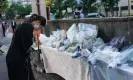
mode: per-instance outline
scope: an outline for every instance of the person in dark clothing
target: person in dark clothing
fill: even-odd
[[[82,10],[83,6],[81,2],[80,4],[77,4],[76,8],[76,12],[75,10],[73,18],[76,19],[80,19],[84,18],[84,13],[83,15]]]
[[[5,36],[5,29],[6,31],[4,23],[2,23],[2,29],[4,38]]]
[[[15,32],[16,28],[17,25],[15,21],[12,21],[11,24],[11,28],[12,26],[13,34]]]
[[[30,17],[30,21],[29,22],[25,22],[20,25],[19,26],[13,36],[12,41],[7,54],[6,58],[7,68],[8,72],[9,80],[35,80],[32,70],[30,60],[30,56],[29,58],[30,52],[30,48],[33,43],[33,36],[37,35],[33,33],[35,29],[41,28],[38,26],[45,26],[46,22],[46,18],[45,20],[44,16],[42,21],[42,16],[39,16],[35,14],[34,14]]]

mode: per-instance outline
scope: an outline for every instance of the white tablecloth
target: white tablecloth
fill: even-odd
[[[58,51],[57,50],[53,48],[49,48],[47,47],[41,46],[42,53],[43,55],[44,67],[46,71],[46,73],[55,73],[63,77],[64,79],[69,80],[89,80],[89,70],[87,62],[84,61],[79,59],[73,59],[72,57],[65,53]]]

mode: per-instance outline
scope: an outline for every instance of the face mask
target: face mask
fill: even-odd
[[[38,25],[34,25],[34,29],[38,29],[40,27]]]

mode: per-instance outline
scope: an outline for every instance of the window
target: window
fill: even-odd
[[[133,9],[133,5],[131,5],[131,9]]]
[[[100,16],[105,17],[105,15],[101,13],[99,13]]]
[[[128,10],[128,6],[123,6],[122,5],[121,10]]]
[[[88,15],[88,18],[93,18],[97,17],[97,15]]]
[[[115,11],[119,11],[119,7],[114,7],[113,10]],[[106,10],[107,12],[111,10],[109,8],[105,8],[105,12]]]

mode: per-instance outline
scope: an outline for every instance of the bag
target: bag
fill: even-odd
[[[42,44],[46,46],[50,45],[49,40],[48,36],[47,38],[46,35],[42,34],[40,34],[39,39]]]
[[[68,29],[67,33],[67,37],[70,41],[71,43],[76,42],[76,36],[78,33],[79,32],[77,26],[76,28],[76,24],[74,24]]]
[[[66,39],[67,35],[67,32],[64,30],[62,30],[61,33],[61,38],[60,42],[62,42]]]
[[[85,38],[86,37],[84,32],[82,31],[80,31],[80,32],[76,34],[76,40],[77,42],[82,44]]]
[[[60,41],[61,39],[61,31],[59,30],[57,31],[53,31],[52,34],[53,32],[53,36],[54,36],[56,41]]]

